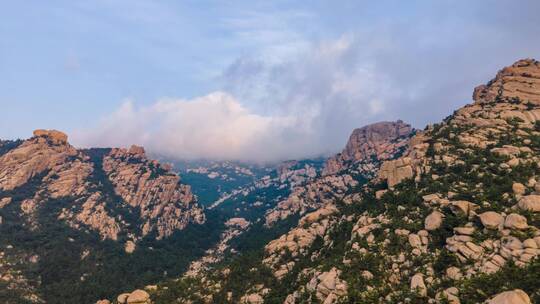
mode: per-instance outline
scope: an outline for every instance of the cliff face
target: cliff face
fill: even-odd
[[[177,282],[155,292],[154,298],[160,300],[179,294],[187,294],[187,298],[210,302],[225,298],[231,303],[534,303],[540,302],[540,123],[540,81],[540,62],[527,58],[501,70],[492,81],[475,89],[474,102],[459,109],[447,119],[416,134],[406,142],[404,151],[394,159],[385,160],[376,176],[364,187],[350,187],[339,196],[312,197],[316,209],[304,215],[296,226],[266,244],[254,257],[240,256],[230,264],[220,264],[200,275],[198,283],[190,281],[189,290],[182,290]],[[359,158],[356,150],[376,156],[370,145],[351,144],[327,165],[327,177],[347,175],[340,165]],[[282,206],[305,206],[306,199],[301,196]],[[350,140],[370,138],[367,131],[359,131]],[[291,210],[279,207],[272,212]]]
[[[323,170],[323,175],[335,174],[341,171],[355,167],[363,173],[374,171],[372,167],[366,167],[367,163],[372,163],[378,161],[382,161],[394,158],[406,145],[406,139],[412,134],[413,130],[410,125],[399,120],[395,122],[382,122],[371,124],[353,131],[343,151],[337,155],[328,159]]]

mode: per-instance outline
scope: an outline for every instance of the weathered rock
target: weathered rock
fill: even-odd
[[[125,244],[124,248],[126,253],[130,254],[134,252],[136,248],[136,244],[131,240],[128,240]]]
[[[488,211],[478,215],[480,219],[480,220],[484,226],[485,227],[489,229],[496,229],[500,227],[503,223],[504,219],[499,213],[492,211]]]
[[[411,290],[418,292],[419,295],[424,297],[427,296],[427,288],[424,282],[423,276],[421,273],[417,273],[412,277],[410,285]]]
[[[379,174],[379,177],[386,180],[389,187],[391,188],[402,181],[406,179],[414,177],[414,170],[410,158],[406,157],[391,161],[387,161],[382,164]]]
[[[521,195],[525,194],[526,190],[526,188],[523,184],[519,183],[513,183],[512,187],[513,193],[517,195]]]
[[[524,291],[519,289],[515,289],[515,290],[503,292],[497,295],[488,301],[488,304],[531,304],[531,301],[529,297]]]
[[[66,134],[62,132],[55,130],[48,130],[38,129],[33,132],[34,137],[42,137],[51,140],[53,143],[58,144],[66,144],[68,138]]]
[[[430,231],[438,229],[441,225],[443,221],[443,216],[444,216],[441,212],[437,211],[433,211],[432,213],[425,218],[424,226],[426,230]]]
[[[488,85],[482,85],[474,89],[473,99],[479,103],[485,103],[495,101],[498,95],[501,94],[501,97],[508,98],[518,97],[523,103],[528,102],[535,104],[540,104],[540,63],[532,59],[524,59],[515,63],[511,66],[503,69],[497,73],[495,79],[491,80]]]
[[[511,229],[520,229],[518,230],[527,229],[528,227],[527,220],[525,217],[515,213],[513,213],[508,215],[505,219],[504,226]]]
[[[379,161],[389,159],[395,156],[402,147],[406,145],[405,139],[410,135],[413,130],[410,125],[406,124],[399,120],[395,122],[382,122],[376,123],[354,130],[350,137],[348,142],[343,152],[328,160],[323,171],[323,175],[335,174],[345,169],[353,163],[375,159]]]
[[[520,209],[535,212],[540,212],[540,195],[536,195],[535,194],[531,195],[523,196],[519,201],[517,205]]]
[[[150,296],[146,291],[142,290],[138,289],[140,290],[136,290],[129,294],[129,295],[126,300],[126,304],[149,304],[150,302]]]

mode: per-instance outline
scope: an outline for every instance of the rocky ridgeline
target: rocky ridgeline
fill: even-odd
[[[242,264],[234,263],[217,265],[200,276],[198,281],[191,281],[189,290],[176,290],[175,295],[185,293],[189,299],[205,302],[242,303],[457,303],[526,304],[540,301],[540,165],[540,62],[526,58],[500,71],[492,81],[474,90],[474,103],[464,106],[444,121],[418,132],[407,142],[405,151],[399,158],[384,161],[376,177],[366,187],[351,189],[338,198],[323,201],[317,197],[318,209],[303,216],[297,226],[265,245],[259,258],[238,257]],[[168,288],[179,288],[178,285],[167,285],[165,289],[158,289],[154,297],[160,301],[171,295]],[[330,172],[341,172],[333,159]]]
[[[283,220],[294,214],[302,214],[343,198],[346,192],[360,183],[354,176],[367,180],[376,175],[382,161],[393,159],[400,155],[406,147],[413,130],[411,126],[401,121],[395,122],[381,122],[373,124],[354,130],[343,152],[327,160],[319,178],[313,178],[307,182],[301,183],[292,189],[292,193],[286,198],[278,203],[276,207],[268,211],[266,217],[266,225],[271,226],[278,221]]]
[[[0,156],[0,190],[9,195],[0,198],[0,206],[4,207],[12,202],[9,193],[17,194],[17,189],[29,183],[35,184],[36,191],[20,201],[21,215],[28,219],[29,224],[39,228],[39,223],[34,216],[38,208],[52,199],[69,198],[72,203],[61,210],[57,219],[67,222],[74,229],[89,229],[97,232],[105,239],[117,240],[120,234],[131,237],[132,242],[154,231],[157,238],[162,238],[184,228],[190,223],[204,223],[204,215],[196,203],[188,186],[180,184],[179,176],[170,172],[169,168],[146,158],[143,148],[134,146],[129,149],[112,149],[98,162],[93,161],[88,151],[75,149],[67,141],[67,135],[58,131],[36,130],[33,137]],[[126,209],[138,212],[138,220],[135,227],[114,210]],[[103,180],[96,180],[97,172],[104,172]],[[112,189],[104,189],[103,185],[111,183]]]

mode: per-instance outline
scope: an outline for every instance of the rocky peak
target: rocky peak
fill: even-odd
[[[144,157],[146,156],[144,147],[135,145],[133,145],[129,148],[128,153],[133,155],[135,156]]]
[[[523,59],[516,62],[512,65],[504,68],[497,73],[496,77],[486,84],[476,87],[473,94],[473,99],[478,103],[487,103],[495,101],[499,95],[504,98],[519,98],[523,103],[530,102],[536,105],[540,104],[540,62],[533,59]]]
[[[44,138],[55,144],[67,144],[67,140],[68,138],[66,134],[62,132],[55,130],[50,130],[38,129],[34,131],[33,132],[34,137],[43,138]]]
[[[90,227],[98,232],[104,238],[116,240],[120,234],[130,234],[136,239],[155,231],[156,238],[164,238],[178,230],[182,230],[190,223],[203,223],[205,218],[188,186],[180,183],[180,176],[170,171],[170,166],[163,166],[158,161],[147,158],[143,147],[134,145],[127,149],[121,148],[103,149],[78,150],[67,143],[67,134],[54,130],[36,130],[31,138],[0,156],[0,191],[15,191],[35,178],[39,190],[26,200],[34,202],[32,206],[44,205],[49,199],[70,198],[72,204],[63,208],[58,217],[74,228]],[[138,218],[128,225],[124,224],[125,219],[118,215],[120,211],[129,213],[134,210],[139,213]],[[102,185],[112,185],[110,189]],[[130,231],[137,227],[136,231]]]
[[[400,149],[406,145],[406,139],[413,131],[412,127],[400,120],[393,122],[380,122],[368,125],[354,130],[351,135],[343,151],[339,154],[333,157],[328,160],[323,171],[323,175],[334,174],[348,168],[350,165],[365,161],[370,161],[374,159],[378,161],[392,158]]]

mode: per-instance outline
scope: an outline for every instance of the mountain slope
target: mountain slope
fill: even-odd
[[[168,167],[148,159],[142,148],[134,146],[129,149],[100,149],[78,150],[68,144],[66,135],[57,131],[36,130],[33,137],[22,142],[9,143],[0,156],[0,254],[8,267],[4,280],[10,288],[0,292],[6,303],[22,301],[20,297],[36,302],[59,303],[73,302],[90,303],[101,297],[110,296],[125,289],[162,278],[186,268],[191,260],[199,255],[219,237],[220,224],[206,222],[206,217],[191,193],[190,188],[180,182],[180,177],[170,171]]]
[[[428,127],[411,138],[403,155],[397,159],[384,161],[377,176],[364,187],[350,189],[342,198],[326,202],[317,210],[302,217],[297,226],[265,245],[264,249],[235,256],[220,263],[198,277],[167,283],[152,294],[156,304],[188,301],[215,303],[479,303],[527,303],[540,302],[540,181],[540,122],[540,62],[526,58],[500,71],[493,80],[475,90],[474,103],[461,108],[442,122]]]

